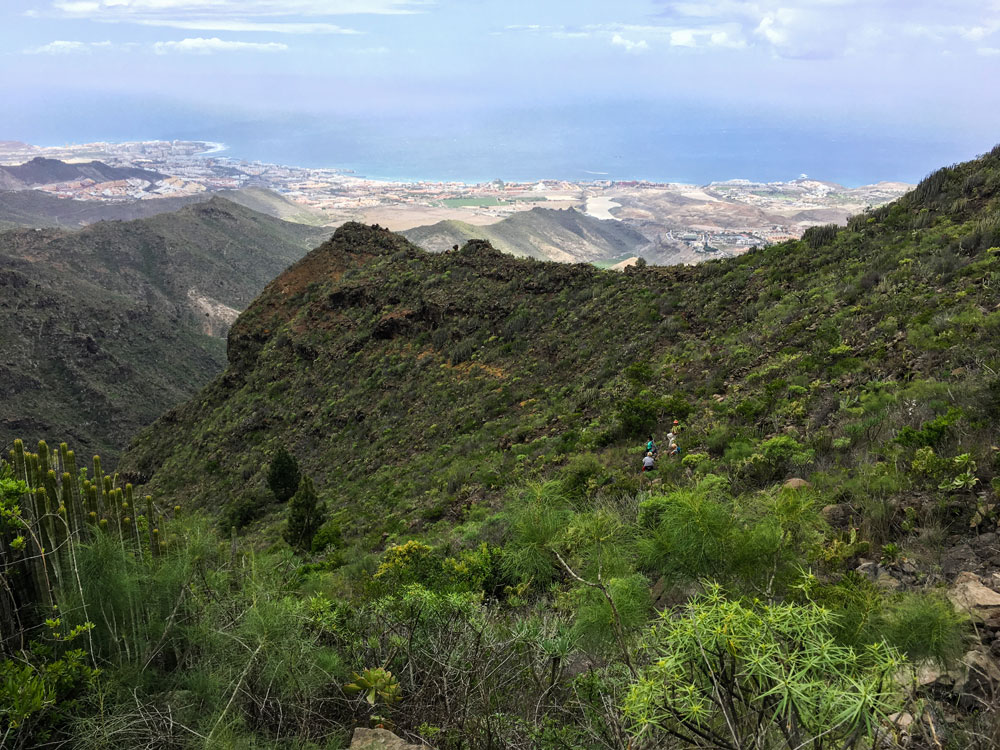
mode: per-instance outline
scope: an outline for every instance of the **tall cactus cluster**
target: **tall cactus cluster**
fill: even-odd
[[[93,456],[93,474],[88,478],[88,468],[78,466],[74,452],[64,443],[52,451],[44,441],[39,441],[37,453],[26,452],[22,440],[16,440],[8,458],[16,479],[24,483],[16,512],[10,509],[0,523],[0,632],[11,633],[23,630],[27,620],[54,606],[61,591],[83,590],[76,561],[78,545],[100,534],[108,534],[126,550],[139,557],[159,558],[166,546],[163,519],[149,495],[140,500],[129,483],[122,484],[118,474],[104,474],[99,456]]]

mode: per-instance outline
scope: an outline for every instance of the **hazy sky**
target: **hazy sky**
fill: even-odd
[[[57,109],[60,101],[127,99],[193,109],[310,113],[451,112],[637,101],[700,104],[753,117],[809,118],[848,129],[860,123],[929,133],[966,148],[1000,142],[1000,0],[784,0],[681,2],[664,0],[35,0],[0,0],[0,92],[22,137],[35,118],[74,117]]]

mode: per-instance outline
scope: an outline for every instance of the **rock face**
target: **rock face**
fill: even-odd
[[[840,504],[833,504],[824,506],[821,510],[821,514],[830,526],[837,529],[847,529],[850,525],[852,518],[851,507],[845,503]]]
[[[948,597],[956,608],[986,623],[1000,625],[1000,594],[984,585],[976,575],[968,572],[962,572],[956,578],[948,593]]]
[[[954,692],[958,695],[960,704],[968,710],[972,710],[990,707],[1000,683],[1000,669],[996,662],[986,650],[981,647],[968,652],[963,659],[963,668],[961,676],[955,685]]]
[[[388,730],[378,729],[356,728],[352,740],[349,750],[426,750],[427,746],[410,744]]]

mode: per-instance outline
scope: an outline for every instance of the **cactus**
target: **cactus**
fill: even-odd
[[[20,480],[27,481],[27,470],[25,456],[22,439],[15,439],[12,454],[12,464],[14,468],[16,478]]]
[[[0,631],[23,629],[46,608],[51,609],[58,591],[70,589],[79,595],[84,619],[88,620],[86,599],[77,561],[78,545],[94,533],[116,533],[124,548],[130,550],[138,560],[152,564],[163,555],[167,545],[163,518],[157,512],[151,496],[144,496],[145,533],[140,533],[138,519],[142,498],[137,497],[131,484],[119,485],[119,475],[104,475],[99,456],[93,456],[93,477],[87,478],[88,469],[78,467],[75,454],[66,443],[61,443],[58,450],[50,450],[45,441],[39,441],[38,454],[25,451],[23,440],[15,440],[9,454],[9,461],[17,479],[23,480],[28,488],[20,501],[19,522],[23,524],[25,544],[14,547],[0,539],[0,579],[7,581],[8,598],[0,597]],[[16,574],[7,577],[8,569]]]
[[[38,459],[39,463],[38,467],[42,476],[45,476],[49,470],[49,452],[47,444],[44,440],[40,440],[38,446]]]
[[[131,514],[131,521],[130,525],[131,539],[137,553],[141,555],[142,549],[142,544],[138,526],[138,509],[135,505],[132,483],[125,484],[125,498]]]
[[[61,502],[64,509],[67,522],[68,534],[75,536],[79,533],[79,529],[81,524],[81,519],[76,507],[73,497],[72,479],[69,471],[62,474]]]
[[[75,514],[79,520],[85,517],[84,498],[80,476],[75,457],[75,452],[71,450],[66,450],[65,471],[72,477],[71,490]]]
[[[37,487],[40,483],[38,478],[40,474],[38,454],[27,454],[27,482],[30,488]]]
[[[156,523],[156,519],[151,495],[145,495],[147,531],[149,538],[149,547],[151,556],[155,557],[158,553],[158,540],[154,534]]]

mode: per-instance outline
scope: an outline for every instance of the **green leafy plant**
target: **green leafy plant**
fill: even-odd
[[[632,722],[635,741],[647,744],[673,736],[688,747],[737,749],[749,747],[798,748],[858,748],[869,744],[882,718],[898,706],[891,677],[905,660],[897,651],[881,642],[858,649],[838,645],[832,635],[833,615],[816,605],[746,603],[726,599],[717,585],[709,585],[705,594],[690,601],[681,613],[664,613],[648,633],[646,644],[651,662],[632,685],[623,708]]]

